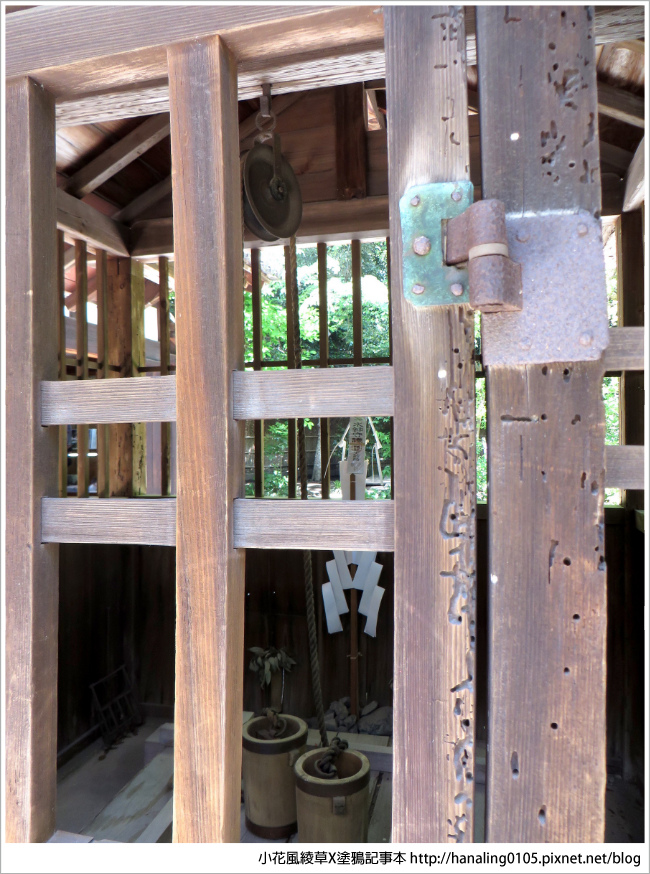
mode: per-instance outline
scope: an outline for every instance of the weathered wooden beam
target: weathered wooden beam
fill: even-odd
[[[326,370],[329,364],[329,333],[328,310],[327,273],[327,245],[322,242],[318,242],[317,249],[319,300],[319,365],[321,369]],[[320,415],[320,433],[321,455],[320,461],[321,477],[321,495],[323,499],[328,499],[330,495],[330,471],[329,464],[330,442],[330,431],[329,420],[328,416]]]
[[[130,280],[131,289],[130,300],[131,307],[130,316],[131,342],[131,378],[138,378],[142,376],[140,369],[145,366],[144,307],[145,291],[144,264],[133,259],[131,263]],[[137,418],[132,425],[132,492],[133,496],[145,495],[147,491],[147,477],[146,425]]]
[[[178,453],[176,677],[175,730],[178,751],[174,777],[174,842],[237,842],[240,830],[241,704],[243,692],[244,581],[244,552],[233,547],[232,501],[244,493],[244,425],[231,418],[231,372],[243,368],[243,310],[241,217],[236,63],[220,37],[211,37],[169,48],[169,68],[172,147],[177,335],[178,348],[184,352],[177,359],[177,449]]]
[[[56,782],[58,594],[58,549],[42,544],[40,505],[42,495],[57,495],[57,430],[41,428],[37,407],[40,381],[57,379],[57,255],[54,102],[52,96],[27,77],[7,84],[6,96],[5,194],[6,198],[6,478],[5,581],[6,587],[5,712],[6,716],[5,833],[6,842],[45,842],[55,830]]]
[[[56,227],[70,234],[76,239],[83,240],[94,248],[99,248],[111,254],[124,256],[128,256],[128,230],[92,207],[69,194],[62,189],[57,189],[56,194],[57,209],[56,216]]]
[[[114,221],[129,223],[147,209],[157,203],[166,196],[172,193],[172,181],[171,175],[157,183],[135,198],[112,217]]]
[[[644,357],[645,333],[642,326],[636,327],[619,327],[611,328],[609,332],[609,345],[605,352],[604,362],[606,371],[642,371],[644,367]]]
[[[606,582],[603,514],[605,454],[605,425],[601,389],[604,365],[602,361],[487,368],[490,503],[489,640],[490,681],[488,707],[487,841],[493,842],[599,842],[604,839]],[[596,70],[591,10],[584,7],[477,7],[483,196],[503,200],[509,214],[586,210],[595,215],[600,209],[599,175],[584,172],[598,165]],[[553,175],[540,172],[540,130],[554,131]],[[604,296],[594,298],[593,309],[606,307]],[[569,80],[563,70],[579,70],[579,79]]]
[[[155,545],[174,546],[176,541],[176,498],[127,498],[111,497],[106,499],[42,498],[39,515],[42,519],[42,538],[44,543],[94,543]]]
[[[339,200],[365,197],[367,188],[366,179],[366,140],[364,120],[364,109],[365,91],[361,82],[338,86],[335,90],[335,105],[336,191]]]
[[[609,488],[615,488],[640,491],[644,490],[646,486],[646,481],[644,461],[644,445],[609,445],[605,447],[606,468],[605,479],[605,486]]]
[[[167,379],[169,374],[170,354],[170,311],[169,288],[169,263],[167,258],[161,257],[159,261],[159,279],[160,295],[158,307],[158,329],[160,348],[160,379]],[[161,422],[161,494],[166,497],[171,495],[172,478],[171,473],[172,438],[171,419]]]
[[[473,841],[475,575],[474,318],[468,306],[418,307],[405,299],[402,276],[402,254],[399,200],[411,185],[469,179],[469,144],[463,15],[460,7],[386,7],[386,70],[391,206],[391,274],[395,388],[394,455],[395,500],[394,779],[392,840],[399,842]]]
[[[639,208],[644,203],[645,183],[645,151],[644,138],[642,138],[627,171],[625,181],[625,190],[623,202],[623,212],[631,211]]]
[[[97,367],[96,376],[97,380],[106,380],[108,373],[108,305],[107,282],[107,259],[105,251],[98,250],[96,254],[97,323]],[[109,429],[103,423],[97,423],[97,493],[99,498],[105,498],[109,497],[110,469]]]
[[[640,128],[644,128],[644,100],[640,96],[602,82],[598,86],[598,113]]]
[[[127,382],[132,373],[131,291],[131,277],[132,261],[127,258],[109,258],[107,265],[107,286],[106,290],[108,321],[110,328],[108,335],[108,382],[96,383],[95,391],[113,392],[120,389],[113,388],[112,383],[117,380]],[[109,497],[131,497],[133,493],[133,444],[132,435],[133,427],[129,420],[122,419],[119,423],[111,424],[109,431]]]
[[[84,381],[88,379],[87,306],[87,291],[88,281],[87,276],[86,245],[85,241],[77,240],[75,244],[75,277],[76,295],[78,303],[76,314],[76,379]],[[88,456],[89,434],[87,424],[77,423],[77,462],[76,466],[77,480],[77,498],[83,498],[88,497],[89,483],[89,460]]]
[[[294,371],[296,364],[296,357],[297,353],[293,328],[293,309],[294,303],[291,288],[293,278],[290,254],[290,246],[284,246],[285,274],[286,327],[287,364],[290,372]],[[288,418],[287,435],[287,469],[288,481],[287,486],[289,499],[296,498],[297,476],[298,471],[297,464],[297,424],[295,418]]]
[[[73,422],[105,424],[139,422],[171,422],[176,420],[176,377],[167,375],[157,379],[103,379],[72,382],[43,382],[41,386],[41,425],[65,424]]]
[[[262,314],[261,279],[259,249],[251,248],[251,293],[252,315],[252,337],[253,365],[254,371],[261,371],[262,351]],[[264,419],[257,418],[254,422],[254,456],[255,498],[264,498]]]
[[[68,193],[79,198],[86,196],[139,157],[168,135],[170,130],[168,114],[152,116],[120,140],[108,148],[101,154],[77,171],[68,181],[66,187]]]
[[[66,330],[64,306],[65,298],[65,262],[64,235],[62,231],[57,231],[57,286],[58,350],[58,379],[64,382],[67,378],[66,345]],[[58,486],[59,497],[65,497],[67,492],[68,443],[67,424],[60,427],[59,434],[58,475],[59,479]]]

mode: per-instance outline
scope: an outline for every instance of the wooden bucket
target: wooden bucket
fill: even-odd
[[[296,717],[280,714],[279,718],[285,720],[286,728],[280,737],[270,740],[258,737],[258,730],[271,727],[267,716],[250,719],[243,727],[243,771],[246,826],[254,835],[271,840],[285,838],[296,832],[297,827],[295,781],[293,766],[297,759],[304,751],[307,739],[308,727],[304,721]]]
[[[295,764],[298,843],[367,843],[368,830],[370,765],[367,758],[360,752],[348,749],[340,754],[336,761],[339,778],[330,780],[317,776],[315,765],[327,750],[322,748],[304,753]]]

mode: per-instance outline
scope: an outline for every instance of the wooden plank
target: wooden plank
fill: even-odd
[[[473,690],[474,532],[475,521],[473,317],[468,307],[415,307],[404,299],[402,284],[402,245],[391,247],[392,319],[395,385],[394,453],[395,503],[395,681],[393,841],[400,842],[445,842],[472,839],[474,700]],[[457,7],[390,7],[385,9],[388,125],[392,241],[401,240],[398,200],[412,184],[468,179],[469,151],[463,17]]]
[[[645,183],[645,149],[644,138],[642,138],[627,171],[625,181],[625,190],[623,204],[623,211],[626,212],[634,210],[640,207],[644,203]]]
[[[234,513],[235,547],[282,549],[358,549],[392,551],[394,542],[394,507],[392,501],[298,501],[245,499],[234,501]]]
[[[124,256],[128,254],[128,230],[92,207],[69,194],[62,189],[56,189],[57,204],[56,225],[58,229],[65,231],[77,239],[86,241],[91,247],[102,249],[111,254]]]
[[[147,209],[152,206],[171,193],[172,189],[172,181],[171,175],[164,179],[149,188],[116,213],[114,215],[112,220],[116,221],[129,223]]]
[[[604,839],[606,582],[603,509],[605,425],[601,391],[603,361],[488,368],[490,584],[488,735],[489,739],[486,839],[491,842],[600,842]],[[517,7],[515,14],[495,6],[477,8],[483,196],[503,200],[509,213],[587,210],[593,214],[600,208],[599,173],[583,175],[599,161],[597,137],[588,135],[597,116],[596,75],[591,14],[585,7]],[[540,130],[550,130],[554,173],[560,184],[540,170]],[[511,86],[504,96],[504,83],[520,82],[519,88]],[[571,79],[567,70],[580,70],[579,79]],[[596,299],[593,307],[605,307],[605,300]],[[532,695],[521,699],[525,689],[535,689]]]
[[[88,380],[87,318],[87,280],[86,245],[84,241],[76,240],[75,245],[75,279],[76,293],[78,304],[76,314],[76,380]],[[88,446],[89,438],[88,425],[77,423],[77,497],[82,498],[88,497],[89,479],[89,469]]]
[[[605,449],[606,472],[605,477],[605,487],[635,490],[644,490],[646,486],[646,481],[644,461],[644,446],[626,444],[628,445],[607,445]]]
[[[296,359],[296,352],[293,327],[293,299],[291,290],[292,278],[292,270],[289,246],[284,246],[285,274],[286,323],[287,349],[287,364],[289,371],[295,373]],[[297,475],[297,430],[295,418],[288,417],[288,445],[287,455],[288,477],[288,499],[296,499]],[[288,416],[284,413],[283,418]]]
[[[171,422],[176,420],[176,377],[172,375],[158,378],[93,380],[62,383],[57,381],[43,382],[41,386],[41,425],[51,425],[79,422],[85,424],[102,423],[161,422]]]
[[[136,378],[141,377],[140,368],[145,365],[144,304],[145,293],[144,264],[135,260],[131,260],[131,269],[130,282],[131,290],[130,299],[131,361],[131,377]],[[138,419],[132,425],[132,496],[140,496],[146,494],[147,490],[146,474],[147,470],[146,425]]]
[[[643,97],[605,83],[601,81],[598,85],[598,113],[637,127],[644,128],[644,102]]]
[[[135,839],[134,843],[144,843],[171,842],[171,834],[173,819],[173,798],[170,799],[140,835]]]
[[[45,842],[55,830],[56,778],[58,594],[58,549],[41,544],[40,496],[57,493],[57,432],[40,427],[38,412],[38,384],[43,380],[57,379],[57,259],[54,104],[52,96],[28,78],[8,83],[5,102],[6,122],[5,183],[7,233],[6,256],[6,377],[5,560],[6,604],[5,745],[5,838],[7,842]]]
[[[108,338],[108,376],[113,380],[132,376],[131,291],[131,259],[109,258],[107,264],[107,304],[108,318],[111,328]],[[109,487],[108,492],[110,497],[131,497],[133,493],[133,459],[132,426],[128,421],[112,424],[109,430]],[[105,382],[100,388],[97,384],[94,390],[102,392],[114,392],[120,390]],[[131,380],[125,380],[130,388]]]
[[[609,344],[605,352],[604,363],[607,371],[642,371],[644,366],[645,331],[642,326],[636,327],[618,327],[610,328],[609,335]]]
[[[253,248],[251,252],[251,281],[253,345],[253,365],[254,371],[261,371],[262,349],[262,306],[259,249]],[[261,499],[264,495],[264,421],[257,418],[254,422],[254,433],[255,497]]]
[[[67,180],[66,190],[75,197],[83,198],[170,134],[169,116],[165,114],[153,115],[128,134],[81,168]]]
[[[318,242],[317,247],[319,298],[319,365],[321,369],[327,369],[329,362],[329,334],[328,311],[327,276],[327,245],[322,242]],[[330,442],[330,426],[328,416],[320,416],[321,474],[321,496],[324,500],[330,497],[330,469],[329,464]]]
[[[158,328],[160,348],[160,378],[168,378],[170,358],[170,312],[169,289],[169,265],[167,257],[160,257],[159,262],[159,280],[160,294],[158,308]],[[161,422],[161,495],[166,496],[171,496],[171,455],[172,445],[171,424],[172,418]]]
[[[353,330],[353,355],[355,367],[361,367],[363,358],[363,334],[362,311],[361,276],[361,245],[360,240],[356,239],[351,241],[351,262],[352,284]]]
[[[336,152],[336,187],[338,200],[344,200],[355,198],[362,198],[366,196],[366,141],[364,119],[365,90],[361,82],[338,86],[335,90],[335,104],[336,132],[335,136]]]
[[[186,350],[177,360],[177,441],[178,461],[176,677],[176,746],[174,842],[236,842],[239,834],[241,750],[241,703],[243,695],[244,576],[244,551],[233,548],[232,499],[244,494],[244,425],[232,419],[231,371],[243,368],[243,312],[241,214],[236,71],[235,59],[218,36],[169,48],[169,63],[175,239],[176,323],[178,350]]]
[[[64,262],[65,258],[64,235],[62,231],[57,231],[57,307],[58,329],[58,380],[67,380],[65,322],[65,271]],[[67,493],[68,447],[68,428],[66,424],[59,428],[58,480],[58,497],[65,497]]]
[[[108,377],[108,306],[107,283],[107,262],[106,253],[97,249],[96,256],[97,319],[97,363],[96,378],[101,381]],[[109,430],[103,423],[97,423],[97,491],[98,497],[105,498],[109,496],[110,469],[109,448]]]
[[[42,498],[39,518],[42,522],[42,543],[99,543],[174,546],[176,541],[176,498],[116,498],[112,497],[106,499]]]
[[[346,417],[356,415],[393,415],[393,369],[385,365],[355,369],[326,369],[294,371],[234,372],[233,377],[233,414],[236,419],[321,417]]]

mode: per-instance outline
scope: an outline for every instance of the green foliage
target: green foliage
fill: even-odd
[[[272,675],[280,670],[290,672],[296,661],[289,656],[284,648],[270,647],[266,649],[259,647],[251,647],[249,651],[254,653],[254,657],[249,664],[249,669],[257,674],[261,689],[270,685]]]

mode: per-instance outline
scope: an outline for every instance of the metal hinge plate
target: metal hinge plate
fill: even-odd
[[[527,216],[506,216],[506,227],[510,257],[522,265],[523,309],[519,312],[484,313],[482,317],[482,356],[484,365],[512,365],[593,360],[600,358],[608,343],[608,323],[604,260],[600,222],[588,212],[580,211],[574,214],[553,213]]]
[[[403,287],[405,298],[416,306],[437,306],[469,303],[468,274],[467,266],[455,266],[445,264],[443,246],[443,222],[461,214],[473,203],[473,184],[467,181],[422,184],[408,189],[399,202],[402,233]]]

